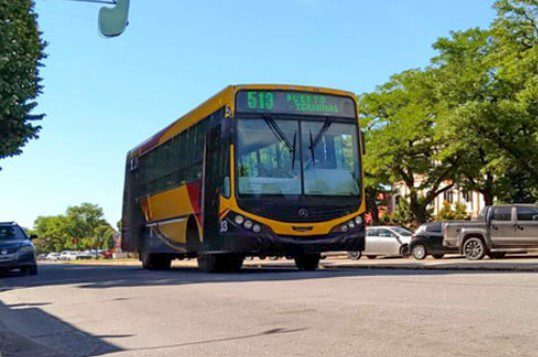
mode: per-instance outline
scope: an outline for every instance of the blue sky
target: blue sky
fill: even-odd
[[[124,156],[129,149],[229,84],[246,83],[270,83],[303,84],[332,87],[360,93],[373,90],[394,74],[409,68],[425,66],[434,53],[430,45],[439,37],[447,36],[451,30],[463,30],[474,26],[487,27],[493,18],[492,0],[369,0],[274,0],[268,1],[218,0],[131,0],[130,27],[116,39],[103,39],[97,33],[97,13],[100,5],[61,0],[37,0],[36,9],[39,15],[39,24],[46,40],[48,57],[42,70],[44,92],[38,99],[38,111],[46,113],[40,137],[26,146],[22,155],[0,161],[0,220],[15,220],[30,228],[36,216],[62,214],[67,206],[87,202],[97,203],[104,209],[107,220],[113,224],[121,217]]]

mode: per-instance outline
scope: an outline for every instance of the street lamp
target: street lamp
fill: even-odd
[[[98,23],[99,32],[105,37],[116,37],[123,33],[128,23],[128,16],[130,0],[69,0],[72,1],[103,4],[110,5],[114,5],[111,7],[103,7],[99,10]]]
[[[128,13],[130,0],[114,0],[114,7],[102,7],[99,11],[99,19],[98,17],[99,30],[102,35],[106,37],[114,37],[118,36],[123,33],[125,29],[128,24]]]

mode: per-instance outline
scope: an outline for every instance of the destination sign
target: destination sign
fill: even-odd
[[[355,103],[351,98],[346,97],[306,92],[282,91],[266,91],[255,90],[251,91],[238,91],[236,98],[236,112],[272,113],[295,114],[346,117],[355,118]]]

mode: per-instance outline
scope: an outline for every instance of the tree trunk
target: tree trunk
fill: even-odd
[[[486,175],[486,181],[484,187],[480,192],[483,194],[485,203],[488,206],[493,205],[494,200],[493,179],[493,175],[488,172]]]
[[[484,197],[485,204],[486,206],[490,206],[493,205],[494,201],[494,197],[492,193],[488,190],[484,190],[480,191]]]

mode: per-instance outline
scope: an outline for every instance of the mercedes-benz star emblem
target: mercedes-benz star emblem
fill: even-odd
[[[309,215],[309,211],[307,209],[303,208],[302,208],[298,210],[298,216],[301,218],[307,218]]]

